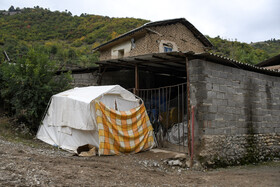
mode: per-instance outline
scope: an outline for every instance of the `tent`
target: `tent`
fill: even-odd
[[[99,155],[111,155],[123,153],[133,153],[149,149],[154,146],[153,129],[142,100],[138,98],[132,93],[118,85],[110,86],[95,86],[76,88],[62,92],[52,96],[41,125],[37,133],[36,137],[41,140],[47,143],[75,153],[78,147],[87,144],[91,144],[99,149]]]

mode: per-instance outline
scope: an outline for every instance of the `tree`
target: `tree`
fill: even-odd
[[[7,10],[10,12],[16,11],[15,10],[15,9],[13,5]]]
[[[70,87],[69,83],[71,80],[69,73],[56,76],[57,67],[54,61],[49,60],[48,55],[45,51],[39,48],[40,49],[30,49],[27,54],[21,58],[17,59],[16,63],[12,64],[8,63],[4,63],[0,65],[1,77],[1,96],[10,107],[10,109],[20,124],[21,123],[25,123],[33,132],[37,131],[39,125],[48,102],[52,95]]]
[[[71,48],[70,48],[68,52],[68,57],[71,59],[77,58],[75,57],[77,56],[75,50]]]

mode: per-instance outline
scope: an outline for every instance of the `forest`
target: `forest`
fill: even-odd
[[[46,48],[51,59],[54,60],[62,66],[72,64],[83,67],[94,66],[94,62],[98,60],[98,53],[92,54],[92,49],[104,42],[112,39],[123,33],[140,26],[149,21],[147,20],[128,18],[111,18],[104,16],[82,14],[79,16],[72,16],[71,12],[65,10],[64,12],[52,11],[38,7],[32,8],[24,8],[20,10],[16,9],[21,12],[14,15],[6,15],[0,12],[0,53],[5,50],[11,59],[14,60],[19,57],[26,54],[29,48],[33,46],[43,46]],[[3,55],[1,55],[0,60],[3,61]]]

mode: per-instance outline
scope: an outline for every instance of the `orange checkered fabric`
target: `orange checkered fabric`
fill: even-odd
[[[143,103],[139,107],[132,109],[128,111],[117,111],[105,106],[101,101],[96,101],[95,104],[96,114],[96,118],[98,126],[99,136],[99,155],[112,155],[124,153],[135,153],[146,150],[150,149],[154,146],[153,129],[146,111],[145,107]]]

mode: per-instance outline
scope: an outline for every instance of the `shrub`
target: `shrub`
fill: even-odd
[[[1,91],[1,96],[6,104],[7,103],[11,110],[13,115],[15,116],[19,123],[24,123],[34,132],[37,130],[49,100],[53,94],[60,92],[70,87],[69,83],[71,80],[70,73],[63,74],[58,76],[56,75],[57,67],[54,61],[50,61],[48,54],[42,49],[36,49],[31,48],[26,55],[20,58],[14,63],[8,63],[6,62],[0,65],[0,70],[2,75]]]

